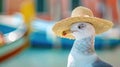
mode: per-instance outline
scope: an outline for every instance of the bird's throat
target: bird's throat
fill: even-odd
[[[76,53],[83,54],[84,55],[88,54],[86,55],[94,54],[95,53],[94,46],[94,37],[92,35],[91,37],[87,37],[82,39],[79,39],[75,40],[75,41],[72,48],[71,52]]]
[[[75,41],[72,48],[68,58],[68,63],[67,67],[93,67],[91,66],[93,62],[94,62],[97,57],[97,56],[94,49],[94,37],[85,37],[87,38],[79,39],[75,40]]]

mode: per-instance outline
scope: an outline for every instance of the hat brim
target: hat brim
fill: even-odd
[[[107,20],[94,17],[71,17],[64,19],[56,23],[53,28],[53,31],[56,35],[64,38],[75,39],[73,35],[71,33],[67,33],[67,35],[65,36],[63,36],[63,32],[67,30],[70,30],[71,25],[77,22],[86,22],[92,24],[94,26],[96,34],[99,34],[104,32],[110,29],[111,27],[112,29],[113,23],[112,22]]]

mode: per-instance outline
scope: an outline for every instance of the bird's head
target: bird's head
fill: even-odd
[[[91,23],[83,22],[80,22],[72,24],[70,30],[75,38],[76,39],[80,39],[85,38],[91,36],[95,36],[95,30],[93,26],[94,25],[89,24]]]

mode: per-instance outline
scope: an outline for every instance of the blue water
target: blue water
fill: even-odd
[[[2,32],[4,34],[8,33],[15,30],[16,28],[11,27],[3,25],[0,25],[0,32]]]

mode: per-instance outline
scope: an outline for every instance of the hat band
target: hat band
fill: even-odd
[[[88,15],[80,15],[78,16],[70,16],[73,17],[91,17]]]
[[[88,15],[84,15],[84,17],[91,17]]]

